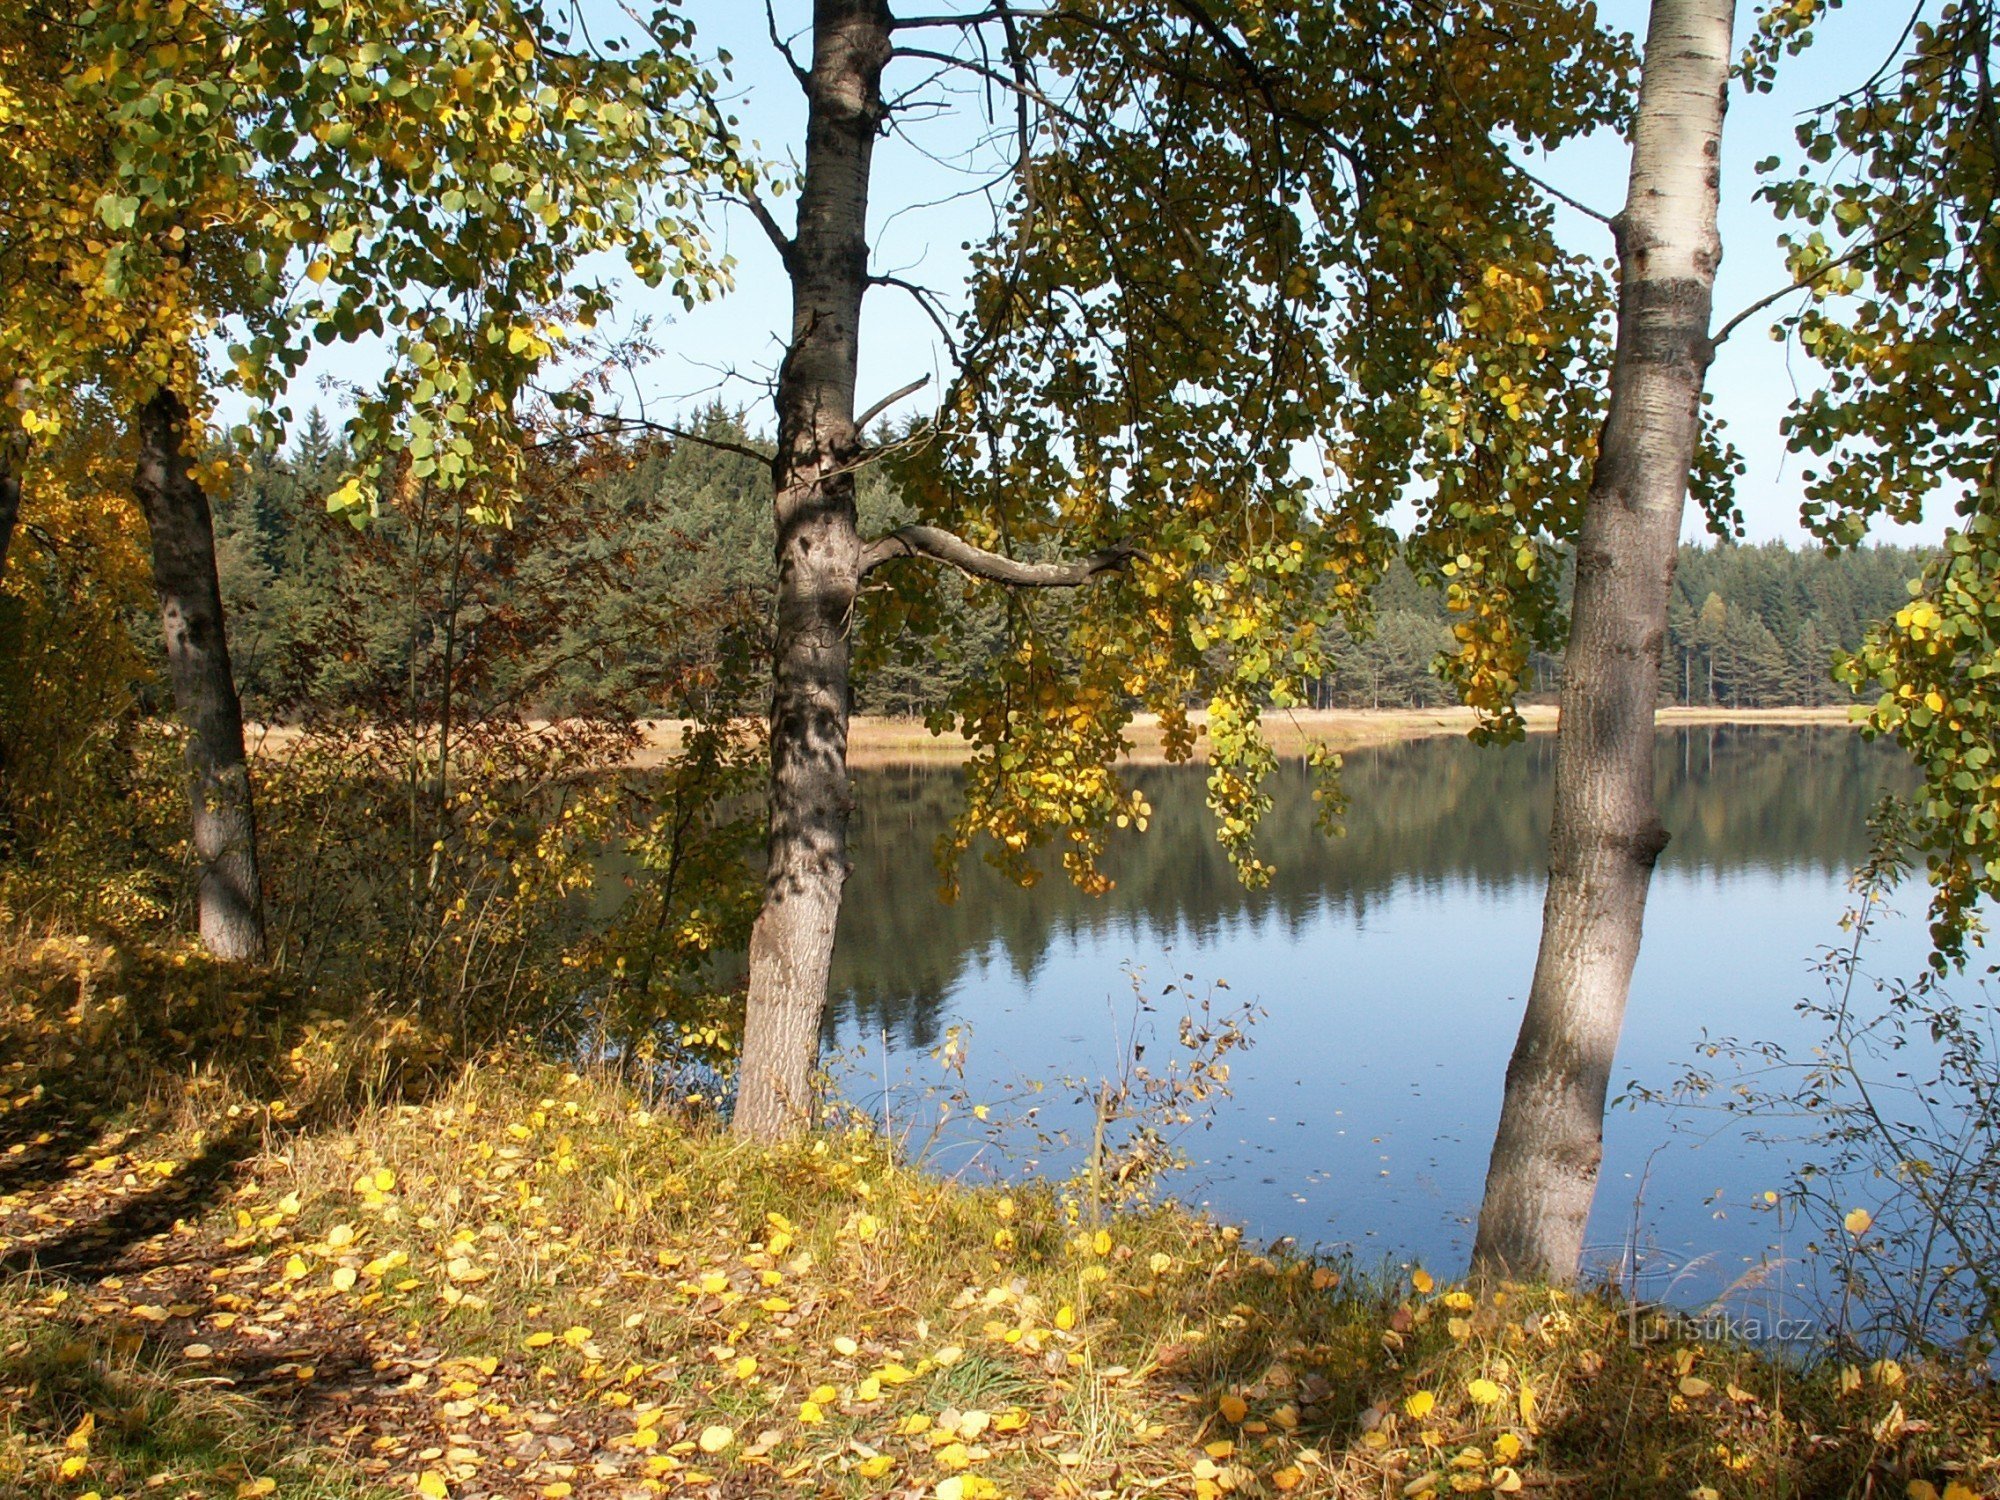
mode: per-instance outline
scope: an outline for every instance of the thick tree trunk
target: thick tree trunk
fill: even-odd
[[[766,1139],[793,1133],[809,1123],[827,979],[844,879],[850,794],[845,758],[850,704],[850,629],[862,566],[851,465],[860,444],[854,420],[860,307],[868,280],[867,212],[872,151],[884,114],[879,81],[890,52],[890,16],[884,0],[816,0],[805,167],[796,234],[786,255],[794,293],[793,337],[778,378],[778,447],[774,463],[778,593],[771,736],[770,826],[764,902],[751,937],[748,1005],[734,1124],[739,1134]]]
[[[188,411],[177,396],[163,389],[141,406],[137,418],[138,459],[133,491],[147,522],[172,690],[188,732],[186,754],[192,806],[193,842],[200,865],[197,896],[200,934],[207,948],[220,959],[260,962],[265,955],[252,788],[245,752],[240,704],[230,665],[216,565],[212,520],[206,496],[191,473],[187,450]]]
[[[1576,1277],[1601,1157],[1603,1111],[1655,861],[1667,841],[1654,802],[1654,714],[1683,506],[1698,435],[1701,390],[1712,352],[1709,336],[1713,280],[1720,253],[1717,219],[1719,149],[1730,63],[1734,0],[1654,0],[1643,66],[1628,201],[1616,225],[1622,285],[1609,408],[1579,543],[1571,637],[1564,662],[1549,880],[1539,954],[1525,1017],[1511,1063],[1473,1254],[1475,1272],[1565,1283]]]

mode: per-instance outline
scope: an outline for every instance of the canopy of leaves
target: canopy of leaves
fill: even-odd
[[[407,476],[474,490],[474,507],[504,513],[517,480],[518,402],[573,324],[588,324],[610,299],[588,257],[621,251],[639,276],[691,300],[720,288],[728,269],[697,230],[695,195],[740,173],[732,135],[707,102],[713,83],[691,60],[691,31],[671,0],[651,19],[655,44],[622,61],[594,47],[566,8],[459,0],[190,5],[184,0],[109,0],[60,23],[25,8],[0,25],[10,84],[0,101],[10,143],[0,164],[0,195],[21,227],[0,250],[29,293],[0,310],[0,362],[45,389],[90,379],[141,392],[170,379],[199,407],[200,347],[213,333],[236,332],[228,378],[253,397],[274,403],[313,345],[379,336],[394,355],[391,375],[349,424],[360,455],[404,454]],[[342,498],[358,505],[371,497],[358,482]]]
[[[2000,675],[2000,245],[2000,148],[1993,87],[1995,7],[1987,0],[1915,5],[1895,55],[1864,85],[1806,118],[1797,135],[1808,164],[1763,189],[1781,216],[1799,226],[1786,241],[1794,272],[1814,299],[1789,325],[1825,371],[1825,385],[1801,402],[1785,424],[1793,446],[1819,460],[1808,474],[1807,522],[1831,541],[1852,542],[1874,520],[1915,521],[1934,498],[1952,498],[1959,517],[1940,558],[1914,586],[1912,603],[1877,629],[1842,671],[1857,691],[1878,691],[1867,725],[1902,742],[1926,773],[1915,836],[1929,854],[1934,939],[1941,961],[1961,959],[1978,900],[2000,893],[2000,790],[1993,688]],[[1829,3],[1801,0],[1767,14],[1746,65],[1753,82],[1766,83],[1778,54],[1803,48]]]
[[[1271,756],[1257,725],[1263,705],[1292,703],[1324,670],[1330,624],[1358,618],[1396,543],[1383,518],[1414,487],[1423,504],[1408,556],[1445,593],[1454,619],[1447,673],[1495,734],[1511,734],[1530,649],[1561,629],[1551,549],[1573,531],[1594,453],[1606,288],[1600,269],[1556,245],[1551,206],[1516,155],[1623,119],[1630,52],[1597,26],[1594,8],[1476,3],[1280,8],[1221,0],[1132,0],[1060,6],[1013,36],[1005,80],[1020,92],[1022,161],[1004,225],[976,255],[974,297],[961,329],[966,365],[935,430],[900,465],[916,509],[989,545],[1086,551],[1125,542],[1144,548],[1127,585],[1094,591],[1050,620],[1038,602],[1010,603],[1011,646],[951,706],[974,744],[969,809],[949,857],[984,832],[1012,867],[1061,826],[1071,875],[1089,887],[1107,826],[1145,814],[1110,769],[1125,722],[1141,706],[1163,714],[1178,752],[1192,751],[1189,704],[1205,702],[1220,834],[1246,879],[1266,878],[1251,844]],[[906,621],[928,624],[936,584],[908,582]],[[1061,660],[1075,660],[1079,679],[1058,683]]]

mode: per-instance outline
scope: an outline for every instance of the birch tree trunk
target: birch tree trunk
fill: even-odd
[[[1540,947],[1525,1017],[1511,1061],[1473,1254],[1474,1272],[1563,1283],[1576,1277],[1599,1170],[1605,1097],[1638,950],[1651,872],[1667,840],[1654,801],[1654,715],[1683,507],[1698,435],[1701,391],[1713,350],[1709,337],[1713,281],[1721,250],[1717,224],[1719,152],[1730,65],[1734,0],[1653,0],[1644,60],[1627,203],[1615,226],[1622,281],[1609,407],[1579,541],[1571,636],[1564,660],[1549,878]]]
[[[200,864],[197,897],[200,935],[211,953],[225,960],[261,962],[265,954],[252,787],[245,753],[241,711],[228,653],[216,566],[212,519],[206,496],[191,473],[187,449],[189,414],[178,396],[164,389],[152,396],[137,412],[137,462],[133,489],[149,530],[155,580],[173,695],[188,732],[186,754],[192,810],[193,844]]]
[[[872,153],[885,113],[879,83],[890,54],[891,19],[885,0],[815,0],[804,177],[796,231],[786,255],[794,296],[793,332],[777,388],[778,434],[774,470],[778,587],[773,699],[770,721],[770,818],[765,892],[750,942],[748,1004],[734,1126],[741,1135],[769,1139],[796,1132],[808,1123],[835,926],[847,872],[846,834],[851,805],[845,757],[850,706],[850,631],[862,565],[852,464],[860,446],[854,418],[860,308],[868,280],[867,214]]]

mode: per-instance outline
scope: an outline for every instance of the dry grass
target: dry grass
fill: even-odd
[[[1265,722],[1280,756],[1301,757],[1317,747],[1343,751],[1426,738],[1466,735],[1476,723],[1472,710],[1454,707],[1429,710],[1308,710],[1268,713]],[[956,765],[966,757],[968,746],[959,736],[934,736],[921,719],[860,716],[852,720],[848,761],[856,768],[906,764]],[[1760,726],[1848,726],[1852,719],[1842,707],[1738,710],[1668,707],[1658,710],[1655,720],[1662,728],[1711,725]],[[1140,715],[1127,731],[1131,764],[1158,764],[1166,758],[1157,715]],[[643,765],[663,764],[677,754],[682,727],[678,721],[660,720],[645,725],[645,742],[634,762]],[[1533,703],[1522,710],[1529,733],[1553,733],[1558,725],[1555,706]],[[1197,760],[1205,755],[1205,737],[1197,737]]]

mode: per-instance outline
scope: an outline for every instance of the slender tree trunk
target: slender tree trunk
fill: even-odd
[[[265,954],[252,787],[245,753],[241,709],[229,659],[216,565],[212,520],[206,496],[191,473],[187,450],[189,414],[177,395],[162,389],[141,406],[137,418],[138,459],[133,490],[148,525],[170,677],[176,703],[188,731],[186,754],[192,806],[193,842],[200,865],[197,900],[200,932],[206,947],[220,959],[261,962]]]
[[[22,473],[29,440],[16,415],[0,409],[0,576],[4,572],[18,520],[22,488]],[[11,392],[18,398],[26,389],[28,382],[17,376],[10,383]],[[15,648],[11,640],[2,643],[10,652]]]
[[[868,280],[866,224],[872,151],[884,114],[879,81],[890,52],[890,17],[885,0],[816,0],[804,177],[795,236],[787,257],[794,295],[793,332],[777,390],[778,432],[774,470],[778,600],[770,747],[770,818],[765,898],[751,937],[749,988],[735,1127],[743,1135],[774,1139],[807,1125],[835,928],[846,873],[846,832],[851,803],[845,758],[850,706],[850,629],[862,565],[851,462],[859,446],[854,414],[860,308]]]
[[[0,443],[0,574],[4,574],[5,565],[18,519],[21,494],[21,475],[11,444]]]
[[[1709,336],[1713,280],[1720,253],[1717,219],[1719,150],[1731,54],[1734,0],[1654,0],[1645,52],[1627,205],[1616,226],[1622,285],[1609,408],[1580,538],[1571,638],[1565,655],[1549,878],[1540,948],[1526,1013],[1510,1066],[1474,1249],[1475,1271],[1563,1283],[1576,1277],[1600,1164],[1604,1103],[1640,939],[1651,870],[1667,839],[1654,803],[1655,706],[1682,512],[1698,435],[1701,390],[1712,352]]]

